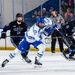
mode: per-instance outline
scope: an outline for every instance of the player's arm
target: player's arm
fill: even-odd
[[[43,32],[44,35],[47,36],[51,34],[52,32],[57,26],[56,24],[54,24],[50,25],[46,26],[46,27]]]
[[[1,38],[5,39],[6,37],[6,33],[9,29],[10,31],[11,25],[10,27],[11,23],[10,23],[9,25],[5,25],[3,28],[3,31],[1,33]]]

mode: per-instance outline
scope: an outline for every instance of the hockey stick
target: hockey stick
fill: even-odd
[[[68,42],[66,37],[63,35],[61,31],[60,31],[56,28],[55,28],[60,34],[61,35],[64,42],[67,47],[70,48],[72,44],[68,44],[70,43]],[[75,50],[73,50],[69,49],[70,52],[75,52]]]
[[[23,38],[25,36],[5,36],[8,37],[12,38],[15,37],[19,37]],[[0,36],[0,40],[2,39],[6,39],[5,38],[1,38]]]
[[[51,33],[50,36],[52,34],[54,30],[57,30],[60,34],[62,36],[57,38],[62,38],[64,42],[68,48],[72,45],[70,44],[69,43],[67,39],[62,33],[63,32],[59,31],[56,27]],[[45,38],[46,39],[48,36]],[[55,38],[57,37],[52,37]]]
[[[60,31],[56,28],[55,28],[60,34],[61,35],[63,40],[68,48],[69,47],[71,46],[68,42],[66,37],[63,35],[61,31]]]

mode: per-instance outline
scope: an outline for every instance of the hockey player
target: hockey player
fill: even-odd
[[[46,36],[52,32],[52,30],[54,30],[57,25],[53,25],[49,26],[51,25],[45,26],[46,20],[45,22],[43,18],[38,18],[37,20],[37,24],[36,22],[27,32],[26,30],[25,36],[20,43],[16,49],[11,53],[10,53],[8,58],[4,60],[1,66],[4,67],[9,61],[15,57],[18,53],[23,52],[25,53],[26,52],[29,45],[32,44],[34,47],[39,49],[39,51],[38,51],[36,56],[35,59],[35,63],[34,64],[38,65],[42,65],[42,63],[40,63],[40,58],[42,57],[45,50],[45,46],[43,42],[42,41],[42,34],[44,34]],[[51,28],[51,26],[52,26],[52,27]]]
[[[72,35],[73,35],[73,34],[75,31],[75,21],[72,21],[70,22],[64,26],[63,25],[62,31],[65,32],[65,35],[67,39],[68,44],[69,42],[69,48],[68,46],[67,50],[64,51],[63,54],[66,59],[71,59],[75,60],[74,56],[75,52],[74,49],[75,51],[75,40]]]
[[[15,47],[17,47],[24,36],[25,32],[26,30],[27,32],[27,25],[23,22],[22,21],[22,14],[21,13],[17,13],[16,16],[16,20],[9,23],[9,25],[5,25],[2,32],[1,33],[1,38],[5,38],[4,39],[6,38],[6,33],[9,29],[10,30],[10,34],[11,42]],[[31,61],[28,57],[28,55],[27,57],[29,47],[28,45],[27,52],[23,53],[21,51],[21,54],[24,60],[28,63],[32,62]]]

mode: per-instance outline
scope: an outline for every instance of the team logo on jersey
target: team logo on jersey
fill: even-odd
[[[12,29],[17,32],[17,35],[20,34],[23,29],[22,27],[16,27]]]
[[[12,26],[15,27],[16,27],[16,25]]]
[[[38,31],[34,30],[34,34],[38,33],[36,32]]]

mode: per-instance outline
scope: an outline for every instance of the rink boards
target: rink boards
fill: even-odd
[[[0,50],[11,50],[15,49],[15,48],[10,41],[10,37],[5,38],[7,39],[1,39],[0,42]],[[43,43],[44,43],[46,47],[46,51],[51,51],[51,36],[50,36],[45,39],[43,39]],[[56,52],[59,52],[59,45],[57,40],[56,47]],[[38,49],[35,49],[31,44],[30,49],[30,50],[34,50],[33,51]],[[9,32],[10,33],[8,30],[7,35],[8,36],[10,36]],[[2,30],[3,29],[0,29],[0,33]],[[65,44],[64,47],[65,48],[66,48]],[[1,32],[0,34],[1,36]]]

